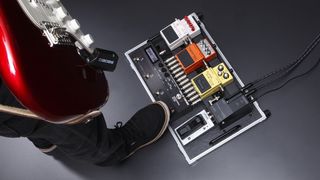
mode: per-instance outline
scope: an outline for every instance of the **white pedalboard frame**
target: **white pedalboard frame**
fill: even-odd
[[[254,102],[253,104],[258,111],[261,116],[261,117],[250,124],[244,127],[235,133],[216,144],[215,145],[196,156],[197,157],[190,158],[184,148],[184,146],[181,142],[179,138],[176,134],[175,129],[169,126],[169,130],[171,134],[176,142],[178,146],[178,147],[184,156],[189,165],[193,164],[211,152],[220,147],[241,134],[267,119],[266,115],[265,114],[260,107],[258,103],[259,102]],[[133,59],[131,59],[130,54],[140,48],[147,44],[147,40],[143,42],[125,53],[125,55],[130,64],[131,67],[136,74],[143,86],[146,91],[152,102],[156,101],[154,97],[149,89],[147,85],[144,81],[142,76],[141,75],[133,62]],[[215,42],[209,33],[206,29],[205,26],[200,20],[196,13],[192,13],[190,16],[194,18],[199,22],[201,22],[200,25],[201,28],[211,42],[212,44],[216,44]],[[216,49],[221,58],[225,63],[228,67],[229,69],[233,69],[231,65],[223,54],[218,46],[216,46]],[[233,74],[236,79],[243,88],[244,84],[239,77],[235,71],[234,70]]]

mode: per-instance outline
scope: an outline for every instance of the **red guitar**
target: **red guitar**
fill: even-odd
[[[66,123],[73,120],[78,119],[89,113],[99,109],[106,101],[108,97],[108,85],[103,70],[114,70],[118,56],[110,51],[92,48],[93,41],[90,35],[85,35],[81,32],[79,23],[73,19],[62,5],[60,1],[54,0],[0,0],[0,73],[3,80],[10,90],[24,106],[36,115],[47,121],[55,123]]]

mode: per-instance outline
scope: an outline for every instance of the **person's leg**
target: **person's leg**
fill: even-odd
[[[127,155],[124,151],[124,142],[122,137],[112,129],[107,129],[103,116],[100,116],[96,118],[91,122],[87,124],[80,124],[71,126],[67,125],[57,125],[42,121],[27,118],[19,117],[3,113],[0,113],[0,135],[7,137],[27,137],[34,145],[40,149],[50,149],[53,145],[65,153],[65,154],[74,158],[84,160],[90,163],[100,163],[102,160],[111,164],[121,160],[121,159]],[[0,103],[3,104],[16,107],[22,107],[20,104],[11,93],[4,84],[3,85],[0,80]]]
[[[124,126],[117,129],[107,129],[103,116],[100,116],[87,124],[70,125],[56,125],[39,120],[33,128],[27,128],[33,131],[25,133],[25,129],[21,125],[31,123],[36,120],[14,118],[7,121],[11,128],[21,136],[27,137],[39,148],[43,148],[52,144],[57,146],[56,149],[61,151],[66,155],[74,159],[82,160],[94,164],[101,166],[107,166],[116,164],[125,159],[141,148],[154,142],[160,138],[168,126],[169,116],[160,104],[152,104],[137,112]]]
[[[125,147],[125,143],[121,135],[114,130],[106,127],[105,121],[102,115],[86,124],[68,125],[57,125],[48,123],[44,126],[36,130],[29,138],[36,138],[40,137],[44,139],[57,146],[57,150],[61,151],[68,156],[75,159],[82,160],[90,163],[97,164],[101,162],[107,162],[106,165],[110,165],[114,164],[118,162],[127,155]]]
[[[67,155],[71,157],[93,163],[100,166],[106,166],[118,163],[127,158],[140,149],[158,140],[164,133],[168,125],[170,117],[170,113],[168,108],[163,102],[156,102],[138,111],[123,127],[119,127],[115,129],[108,129],[105,123],[105,121],[102,115],[96,118],[92,121],[86,124],[80,124],[71,126],[67,125],[56,125],[48,123],[44,126],[37,129],[34,133],[38,138],[40,133],[42,138],[57,146],[57,149],[62,151]],[[29,138],[33,138],[32,134]]]
[[[4,113],[0,113],[0,134],[1,136],[10,137],[16,137],[27,136],[29,135],[40,125],[38,121],[31,119],[23,118],[11,115],[11,114]],[[4,84],[2,84],[1,78],[0,80],[0,104],[16,107],[23,108],[20,104],[21,103],[17,102],[15,98]]]
[[[96,118],[87,124],[80,124],[71,126],[67,125],[56,125],[42,121],[18,117],[0,113],[0,135],[10,137],[28,137],[39,149],[49,148],[53,145],[63,152],[67,155],[76,159],[80,159],[92,163],[103,166],[111,165],[121,161],[139,149],[159,139],[164,132],[168,125],[170,113],[166,105],[162,103],[157,103],[148,106],[137,112],[128,122],[125,126],[117,129],[108,129],[102,115]],[[7,89],[2,86],[0,92],[0,102],[8,105],[19,106],[19,104]],[[4,132],[9,129],[12,134],[9,135]]]

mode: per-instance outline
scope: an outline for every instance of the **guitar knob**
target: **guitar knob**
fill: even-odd
[[[30,1],[30,5],[35,8],[39,7],[38,6],[38,4],[34,1]]]
[[[80,28],[80,23],[75,19],[73,19],[69,21],[68,20],[67,24],[71,31],[74,32],[78,31]]]
[[[46,4],[51,5],[52,5],[58,2],[56,1],[58,0],[47,0],[46,3]]]
[[[62,20],[67,16],[67,12],[61,7],[55,9],[55,13],[56,17],[60,20]]]
[[[94,42],[94,41],[91,35],[89,34],[85,35],[81,37],[82,42],[85,46],[90,47]]]

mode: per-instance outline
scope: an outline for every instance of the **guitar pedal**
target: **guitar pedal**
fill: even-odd
[[[205,40],[201,40],[198,44],[193,43],[188,46],[177,54],[176,58],[186,74],[189,74],[195,71],[199,68],[204,66],[203,60],[204,61],[208,62],[217,56],[216,52],[215,51],[209,43]]]
[[[209,130],[214,127],[214,124],[211,119],[206,110],[202,110],[202,111],[195,115],[175,129],[175,131],[178,135],[179,138],[183,145],[185,145],[189,143]]]
[[[190,14],[189,16],[185,16],[183,20],[175,19],[177,20],[162,30],[160,32],[161,35],[170,49],[171,50],[173,50],[182,45],[187,38],[193,38],[197,36],[201,33],[200,28],[194,19]]]
[[[195,89],[198,93],[202,100],[212,95],[217,92],[221,89],[221,87],[227,86],[229,84],[233,81],[233,77],[227,68],[223,63],[222,63],[217,66],[213,68],[210,68],[195,77],[191,80],[193,85]]]

